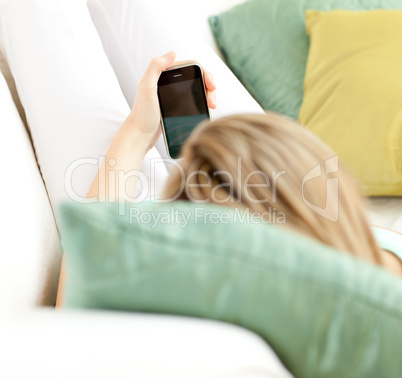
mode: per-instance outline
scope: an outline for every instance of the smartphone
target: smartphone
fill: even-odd
[[[194,128],[202,121],[210,119],[210,114],[208,108],[202,69],[200,65],[196,63],[191,63],[172,67],[162,73],[158,82],[158,96],[161,113],[162,129],[167,150],[171,158],[177,159],[180,154],[181,148]]]

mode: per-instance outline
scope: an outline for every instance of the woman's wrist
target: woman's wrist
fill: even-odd
[[[124,144],[129,144],[135,151],[141,152],[145,155],[152,147],[153,136],[148,133],[144,132],[141,126],[130,121],[126,120],[121,127],[118,132],[119,136]]]
[[[135,193],[138,179],[138,171],[140,171],[144,158],[150,147],[149,137],[139,128],[132,124],[124,123],[117,132],[111,144],[100,169],[88,193],[88,198],[96,198],[99,200],[106,200],[111,202],[133,197]],[[114,181],[108,182],[112,176]]]

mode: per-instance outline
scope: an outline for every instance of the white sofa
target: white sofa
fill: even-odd
[[[132,377],[291,377],[270,348],[258,335],[234,326],[205,320],[157,315],[58,310],[38,306],[54,306],[61,256],[59,238],[53,212],[31,143],[24,113],[10,71],[0,54],[0,66],[7,83],[0,77],[0,104],[6,108],[0,108],[0,159],[3,168],[0,195],[3,202],[0,215],[2,230],[0,244],[0,377]],[[157,0],[155,4],[155,12],[161,12],[188,32],[203,38],[219,55],[207,23],[207,17],[233,6],[243,0],[206,0],[198,3],[182,0],[172,0],[168,2]],[[381,198],[370,200],[370,216],[373,223],[402,232],[402,203],[400,199]]]

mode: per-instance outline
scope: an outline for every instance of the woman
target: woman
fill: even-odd
[[[233,116],[198,126],[183,147],[180,164],[183,170],[171,172],[162,197],[167,200],[178,198],[196,201],[219,203],[226,206],[246,208],[264,215],[272,207],[287,217],[284,226],[296,232],[307,235],[326,244],[374,263],[383,265],[395,274],[402,274],[401,261],[394,255],[379,249],[366,218],[362,198],[349,172],[340,164],[333,158],[335,154],[322,142],[306,130],[289,120],[275,114]],[[157,95],[157,81],[162,71],[174,64],[175,53],[171,52],[152,61],[138,87],[137,97],[132,111],[114,138],[103,164],[87,196],[116,199],[126,191],[135,192],[136,180],[118,183],[116,190],[112,192],[109,187],[110,173],[114,171],[131,171],[140,168],[145,155],[154,145],[161,133],[159,109]],[[326,176],[302,183],[310,169],[325,163],[326,170],[336,174],[339,191],[338,198],[326,198]],[[205,80],[209,107],[215,107],[214,84],[208,73]],[[327,214],[339,214],[339,220],[321,213],[307,205],[314,202],[328,210]],[[234,185],[240,181],[240,186]]]
[[[350,173],[334,157],[334,152],[311,133],[285,117],[271,113],[266,115],[254,114],[232,116],[201,124],[195,129],[182,148],[180,163],[182,169],[172,171],[163,191],[163,199],[168,201],[176,199],[215,203],[227,206],[247,209],[265,216],[273,208],[278,213],[284,214],[285,220],[282,226],[375,264],[382,265],[392,273],[402,276],[402,264],[397,256],[378,247],[365,214],[363,199]],[[109,179],[118,176],[117,172],[127,173],[140,170],[145,155],[155,144],[161,134],[159,109],[157,93],[157,83],[161,72],[174,64],[175,54],[170,52],[163,56],[153,59],[138,86],[137,95],[133,109],[115,136],[88,194],[88,198],[107,199],[111,201],[127,198],[127,193],[136,193],[137,175],[131,175],[130,181]],[[313,168],[324,164],[326,171],[337,176],[338,189],[335,198],[327,197],[326,177],[316,178],[306,183],[305,179]],[[215,108],[215,86],[208,72],[205,77],[208,106]],[[327,210],[328,217],[307,204],[316,203]],[[59,295],[63,285],[64,274],[62,268]],[[333,213],[338,215],[334,220]]]

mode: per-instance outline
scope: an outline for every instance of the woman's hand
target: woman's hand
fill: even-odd
[[[157,93],[157,84],[162,71],[166,70],[169,66],[191,62],[175,62],[175,53],[171,51],[163,56],[152,59],[152,60],[138,86],[137,94],[134,106],[123,126],[129,134],[134,129],[138,130],[147,145],[147,150],[151,149],[155,144],[161,134],[160,121],[160,111]],[[212,76],[208,71],[204,70],[204,80],[206,88],[208,106],[214,110],[216,107],[216,102],[215,85]]]

